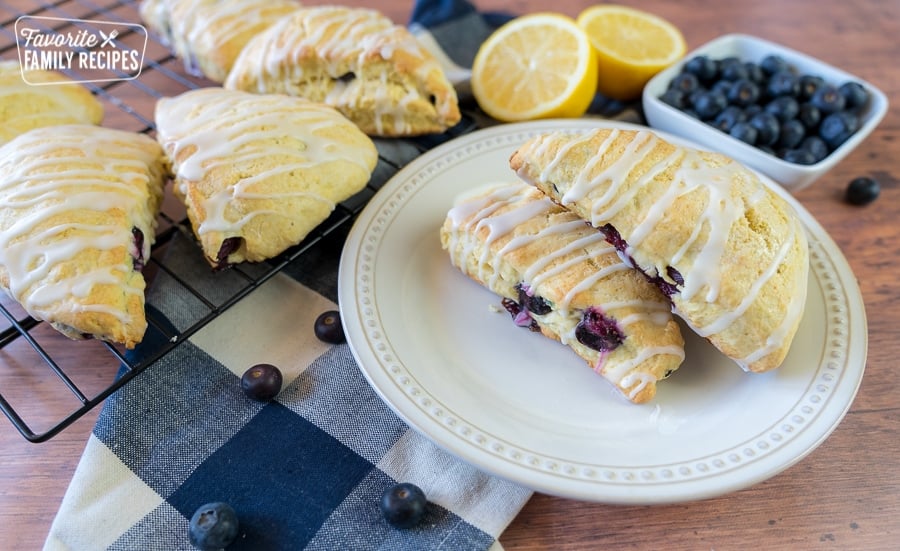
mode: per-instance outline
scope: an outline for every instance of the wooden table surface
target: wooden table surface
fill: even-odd
[[[796,465],[748,489],[705,501],[659,506],[613,506],[535,495],[500,538],[506,549],[866,549],[896,549],[900,535],[900,377],[890,372],[900,355],[900,310],[898,276],[900,272],[900,181],[900,117],[895,108],[861,146],[815,184],[795,195],[835,239],[858,279],[867,312],[869,335],[868,361],[859,393],[843,421],[824,443]],[[900,106],[900,3],[895,0],[761,0],[734,2],[691,0],[622,0],[667,18],[682,29],[690,49],[725,33],[743,32],[779,42],[856,74],[881,88],[895,107]],[[0,429],[0,549],[23,550],[40,548],[96,418],[96,409],[57,436],[42,444],[27,443],[3,417]],[[484,9],[504,9],[517,13],[556,10],[573,16],[591,3],[584,0],[481,0],[475,4]],[[847,182],[856,176],[872,176],[882,184],[882,197],[867,207],[853,207],[841,201]],[[114,376],[110,368],[92,365],[91,353],[78,350],[79,374],[88,388],[102,388]],[[26,363],[13,349],[0,351],[0,385],[28,384],[21,365]],[[38,395],[22,406],[26,413],[41,422],[58,418],[72,407]],[[406,23],[413,3],[388,0],[346,1],[345,4],[380,8],[397,22]],[[15,12],[39,6],[35,0],[6,0],[0,7],[0,22],[11,27]],[[78,0],[53,1],[63,9],[86,4]],[[111,5],[115,0],[92,0],[94,4]],[[134,13],[130,5],[120,13]]]

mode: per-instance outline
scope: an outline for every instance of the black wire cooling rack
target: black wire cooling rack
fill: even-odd
[[[153,253],[144,270],[149,280],[162,272],[169,276],[185,299],[202,305],[202,313],[186,327],[175,330],[165,317],[159,316],[148,298],[148,334],[154,334],[152,350],[143,347],[141,358],[135,359],[121,347],[98,341],[70,341],[45,324],[28,316],[15,302],[5,297],[0,307],[0,408],[27,441],[44,442],[59,433],[180,344],[292,262],[321,246],[327,236],[346,230],[371,197],[402,166],[404,157],[384,153],[399,146],[421,153],[442,142],[476,128],[473,117],[465,114],[463,122],[444,135],[414,140],[376,141],[380,153],[378,166],[366,189],[337,207],[333,214],[301,243],[270,262],[254,265],[236,266],[226,271],[229,283],[224,294],[211,269],[203,285],[182,276],[180,267],[170,265],[164,252],[177,235],[193,240],[182,207],[169,200],[164,203]],[[152,109],[158,98],[214,84],[192,74],[151,32],[147,40],[141,75],[137,78],[84,84],[105,104],[104,126],[151,134],[155,132]],[[48,32],[78,31],[81,20],[139,24],[138,0],[41,0],[11,4],[27,6],[22,10],[0,3],[0,60],[18,59],[15,24],[23,16],[37,17]],[[109,365],[109,377],[99,381],[85,378],[80,368],[85,358]],[[65,400],[74,403],[70,413],[59,419],[46,417],[47,403]],[[138,43],[145,37],[138,29],[120,34],[116,40]],[[76,361],[69,358],[71,347],[79,347]]]

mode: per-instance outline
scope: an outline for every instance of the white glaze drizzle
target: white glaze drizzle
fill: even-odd
[[[225,165],[244,167],[253,172],[228,183],[204,199],[202,207],[207,214],[197,229],[198,236],[215,231],[238,236],[243,227],[256,216],[275,212],[270,210],[257,209],[241,214],[229,208],[236,201],[303,197],[324,203],[329,211],[335,207],[334,201],[314,191],[292,190],[279,193],[257,193],[252,190],[253,185],[279,174],[308,170],[334,161],[344,161],[356,164],[365,172],[370,172],[376,153],[372,142],[362,141],[357,146],[319,133],[342,123],[352,130],[357,131],[332,108],[300,99],[276,95],[268,96],[218,89],[202,89],[159,101],[156,117],[160,141],[173,159],[173,168],[180,191],[185,196],[190,184],[204,179],[210,170]],[[278,155],[279,165],[272,166],[263,159]],[[280,140],[297,140],[303,145],[281,145]],[[176,158],[189,147],[194,151],[180,161]],[[288,216],[288,212],[281,210],[278,214]]]
[[[475,277],[492,289],[500,276],[497,267],[501,265],[501,258],[522,247],[562,234],[572,234],[563,245],[521,270],[522,282],[533,290],[539,288],[544,281],[590,259],[615,254],[615,249],[606,242],[602,233],[592,231],[583,235],[586,226],[583,220],[570,213],[554,224],[544,226],[537,233],[513,236],[495,252],[490,249],[493,242],[510,235],[518,226],[558,208],[547,198],[536,200],[528,196],[534,191],[518,182],[491,186],[478,195],[460,198],[446,216],[450,222],[447,247],[452,264],[468,274],[467,260],[480,241],[470,238],[486,227],[489,234],[480,242],[483,249],[478,258]],[[646,385],[657,380],[651,373],[633,374],[626,380],[626,374],[654,355],[667,354],[683,359],[684,353],[682,346],[644,347],[634,359],[619,363],[616,368],[608,368],[607,353],[599,352],[594,370],[623,389],[629,389],[629,397],[634,398]],[[664,326],[671,321],[671,306],[661,298],[657,301],[634,299],[612,301],[594,306],[605,312],[621,309],[638,310],[617,318],[617,324],[624,330],[632,324],[643,322]],[[575,330],[582,313],[571,308],[571,299],[613,273],[631,269],[617,261],[591,273],[571,288],[560,302],[553,304],[554,311],[570,323],[559,335],[562,344],[576,343]],[[539,321],[542,316],[534,315]],[[505,208],[505,212],[495,214]]]
[[[617,158],[608,166],[594,175],[596,165],[620,131],[614,128],[602,141],[595,154],[578,172],[572,180],[572,186],[561,195],[562,204],[570,204],[584,198],[603,185],[609,186],[591,204],[591,223],[596,227],[604,226],[624,206],[630,203],[644,185],[658,175],[662,169],[681,158],[672,183],[644,212],[644,216],[630,233],[621,236],[628,244],[627,253],[633,256],[642,242],[672,208],[679,198],[700,188],[707,191],[708,200],[688,239],[682,243],[668,265],[678,265],[685,283],[679,290],[682,300],[700,300],[710,303],[717,302],[722,284],[722,259],[732,227],[745,214],[746,210],[764,198],[767,192],[761,185],[745,202],[731,193],[733,167],[711,165],[698,150],[678,148],[653,166],[626,190],[622,189],[628,180],[627,176],[661,140],[649,131],[638,131]],[[517,172],[525,182],[549,181],[559,165],[565,161],[568,152],[591,140],[593,133],[578,135],[554,131],[532,142],[528,158],[550,157],[534,178],[528,175],[532,169],[526,161]],[[772,261],[752,284],[738,306],[725,312],[702,328],[693,328],[701,334],[708,337],[724,330],[756,301],[763,286],[776,272],[797,240],[804,238],[795,231],[783,241]],[[806,292],[794,295],[783,322],[772,333],[764,345],[743,359],[735,360],[742,366],[762,358],[783,346],[802,311]],[[686,251],[699,246],[699,252],[687,268],[680,264]],[[668,278],[664,266],[641,266],[648,273]],[[552,156],[547,154],[555,145],[558,149]],[[705,229],[706,242],[698,243]]]
[[[374,125],[378,134],[385,133],[385,120],[398,134],[413,131],[407,119],[407,105],[421,96],[426,98],[432,93],[425,87],[430,75],[443,75],[443,70],[437,60],[407,31],[376,10],[335,6],[306,7],[282,19],[248,45],[247,52],[252,52],[253,59],[238,63],[235,72],[225,84],[234,89],[244,78],[258,94],[273,91],[299,95],[300,89],[295,83],[304,79],[302,67],[303,59],[314,58],[321,64],[327,76],[333,79],[322,98],[310,98],[333,106],[347,113],[364,108],[364,101],[373,100],[371,107]],[[393,63],[386,63],[376,78],[381,85],[364,87],[362,75],[365,67],[372,68],[374,58],[391,62],[398,50],[418,61],[415,65],[404,61],[404,69],[413,68],[417,87],[406,89],[400,98],[393,98],[387,93],[392,74],[396,69]],[[447,119],[454,113],[456,98],[452,93],[449,97],[436,95],[435,108],[440,118]],[[357,77],[347,83],[339,80],[347,70],[348,61],[351,70]]]
[[[96,285],[117,285],[123,294],[143,295],[143,279],[122,277],[134,270],[130,254],[121,264],[104,265],[63,279],[49,278],[52,271],[88,249],[111,250],[121,246],[134,253],[133,227],[140,229],[144,235],[142,257],[149,258],[154,237],[155,215],[142,188],[147,189],[153,171],[149,167],[160,161],[152,154],[155,144],[139,144],[136,140],[148,138],[118,131],[73,125],[43,129],[23,135],[0,149],[0,209],[10,212],[0,234],[0,263],[9,273],[9,293],[36,319],[47,319],[65,297],[86,298]],[[108,314],[127,324],[132,322],[126,314],[112,307],[100,304],[78,304],[71,302],[66,305],[74,312],[94,311]],[[49,219],[67,212],[91,213],[92,222],[69,222],[41,228]],[[124,212],[131,223],[125,226],[103,214],[115,210]],[[161,193],[161,183],[157,181],[149,185],[150,193]]]

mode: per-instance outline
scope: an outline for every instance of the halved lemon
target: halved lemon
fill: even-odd
[[[686,43],[680,30],[667,20],[650,13],[624,6],[609,4],[603,4],[586,8],[576,19],[578,25],[586,31],[598,55],[598,92],[609,98],[626,101],[639,97],[644,86],[654,75],[682,58],[686,52]]]
[[[472,69],[471,84],[473,94],[480,107],[493,118],[506,122],[555,117],[577,117],[584,114],[594,97],[597,83],[597,68],[596,53],[587,35],[573,19],[561,14],[542,12],[518,17],[499,28],[482,44],[476,55]]]

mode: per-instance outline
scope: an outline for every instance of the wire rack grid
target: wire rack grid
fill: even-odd
[[[178,234],[193,240],[183,208],[168,195],[159,218],[158,232],[152,254],[144,270],[149,281],[163,273],[174,282],[187,301],[202,305],[200,314],[178,329],[156,312],[149,298],[147,303],[148,335],[144,341],[154,343],[152,347],[142,346],[141,356],[127,354],[122,347],[98,341],[70,341],[42,322],[29,317],[14,301],[4,297],[0,306],[0,409],[27,441],[40,442],[47,441],[107,399],[112,394],[285,267],[322,245],[326,237],[347,228],[382,184],[403,166],[396,155],[385,155],[383,150],[395,148],[398,141],[375,140],[379,150],[379,163],[368,186],[356,196],[338,205],[332,215],[300,243],[270,262],[234,266],[220,275],[209,270],[202,285],[183,275],[184,269],[167,261],[166,249]],[[106,107],[104,126],[154,135],[153,109],[158,98],[213,84],[194,74],[153,35],[127,30],[115,39],[138,47],[146,39],[142,69],[139,78],[85,84]],[[84,21],[100,21],[130,24],[140,23],[137,0],[57,0],[29,2],[26,10],[0,5],[0,60],[18,59],[18,49],[14,30],[16,21],[25,16],[40,18],[47,32],[77,31]],[[419,154],[438,144],[475,128],[473,116],[465,115],[462,123],[443,135],[403,141],[403,146]],[[109,378],[82,380],[79,365],[86,361],[107,363]],[[72,401],[72,408],[65,416],[47,418],[46,403],[59,400]],[[228,285],[220,285],[219,278],[227,278]],[[77,354],[69,354],[73,347],[79,347]]]

